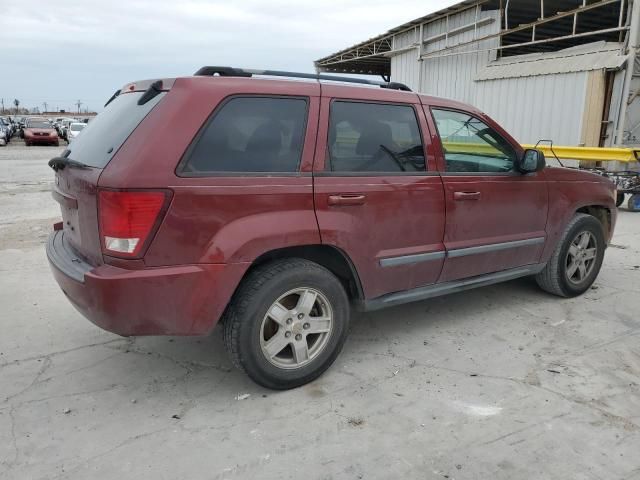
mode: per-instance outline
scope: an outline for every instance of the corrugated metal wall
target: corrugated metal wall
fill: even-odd
[[[457,55],[434,58],[425,58],[422,62],[418,62],[418,50],[414,49],[391,57],[391,77],[396,81],[405,83],[415,90],[432,95],[451,98],[470,103],[475,99],[473,78],[479,69],[485,66],[496,57],[496,52],[479,51],[498,45],[498,38],[455,49],[454,52],[474,52]],[[423,31],[423,38],[428,39],[446,32],[448,27],[449,31],[473,23],[476,19],[476,10],[473,8],[455,15],[450,16],[448,21],[444,18],[426,25]],[[489,19],[494,21],[479,27],[475,35],[479,37],[497,33],[500,27],[498,11],[478,12],[478,20]],[[394,37],[394,49],[402,48],[418,42],[419,28]],[[471,30],[450,36],[446,41],[449,47],[473,40],[475,30]],[[423,54],[440,51],[445,47],[445,39],[425,44]],[[422,78],[420,82],[420,67],[422,71]]]
[[[391,57],[391,79],[405,83],[413,89],[422,93],[455,99],[477,106],[501,124],[521,143],[534,143],[541,139],[551,139],[558,145],[578,145],[581,141],[582,121],[585,104],[587,72],[546,75],[483,81],[474,81],[476,74],[490,62],[495,59],[496,51],[487,51],[435,58],[427,58],[419,63],[417,48]],[[499,11],[484,11],[479,14],[479,19],[494,18],[493,22],[480,26],[475,34],[479,37],[499,32]],[[473,23],[476,18],[475,8],[450,17],[448,25],[449,30]],[[420,31],[416,29],[394,37],[394,50],[417,43]],[[448,30],[445,18],[424,26],[422,38],[427,39]],[[484,50],[498,45],[498,37],[477,44],[461,47],[460,51]],[[448,38],[448,46],[472,40],[475,32],[470,30]],[[423,53],[434,52],[445,47],[444,39],[424,45]]]
[[[588,71],[562,74],[514,78],[476,82],[476,98],[473,104],[488,114],[503,126],[521,143],[535,143],[541,139],[550,139],[559,145],[577,145],[581,143],[582,122],[585,100],[586,83]]]

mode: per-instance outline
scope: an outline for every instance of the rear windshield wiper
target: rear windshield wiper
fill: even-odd
[[[81,169],[90,168],[89,166],[81,162],[64,157],[53,157],[47,164],[55,171],[62,170],[67,166]]]

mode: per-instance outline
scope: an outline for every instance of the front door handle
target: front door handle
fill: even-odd
[[[454,192],[453,196],[454,200],[464,201],[467,200],[479,200],[481,196],[481,192],[464,192],[456,191],[458,192]]]
[[[365,202],[367,196],[360,194],[341,194],[337,195],[330,195],[328,198],[328,206],[350,206],[363,205]]]

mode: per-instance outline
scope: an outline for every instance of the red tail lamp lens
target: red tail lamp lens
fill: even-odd
[[[127,258],[138,257],[153,231],[157,228],[160,215],[168,198],[168,193],[161,191],[121,191],[99,190],[99,213],[100,231],[103,253]]]

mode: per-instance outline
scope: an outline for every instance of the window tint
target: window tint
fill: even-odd
[[[446,170],[452,172],[508,172],[513,169],[516,153],[512,146],[491,128],[477,118],[465,113],[446,110],[432,109],[433,114],[441,140],[446,163]]]
[[[337,101],[332,103],[328,144],[328,169],[333,171],[354,172],[413,172],[426,170],[422,143],[419,129],[414,110],[411,106],[388,105]]]
[[[307,112],[307,103],[305,99],[254,97],[237,97],[226,102],[208,123],[189,153],[183,173],[192,174],[212,172],[297,172],[302,151]]]
[[[67,147],[68,157],[74,160],[80,161],[92,167],[104,168],[130,135],[146,116],[164,97],[166,93],[161,93],[143,105],[138,105],[137,102],[144,92],[121,93],[93,120],[85,128],[83,134]]]

